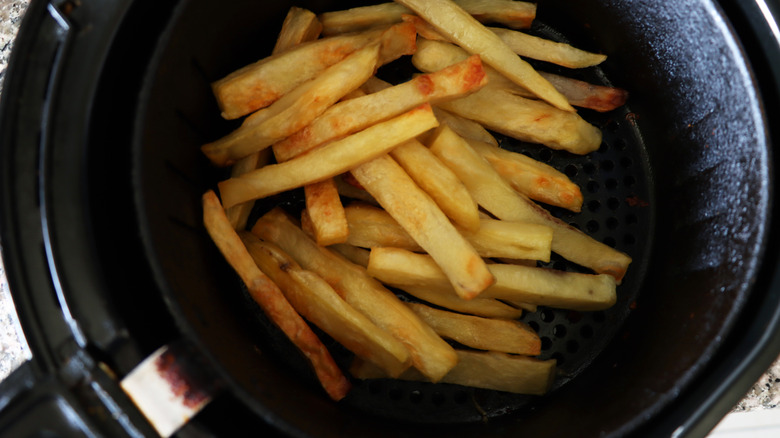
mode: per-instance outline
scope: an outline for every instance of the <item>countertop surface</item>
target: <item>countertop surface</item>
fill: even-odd
[[[713,433],[712,436],[780,436],[780,380],[780,359],[764,374]],[[29,358],[30,354],[20,329],[6,279],[2,262],[0,259],[0,381],[8,375],[22,363]],[[16,33],[29,0],[0,0],[0,99],[2,99],[2,84]],[[744,412],[756,412],[754,416],[738,415]],[[749,428],[752,432],[743,432]]]

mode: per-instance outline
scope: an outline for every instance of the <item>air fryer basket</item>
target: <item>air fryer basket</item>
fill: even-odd
[[[201,224],[200,195],[225,176],[202,156],[198,146],[232,130],[236,123],[221,120],[208,83],[269,53],[290,2],[220,2],[188,0],[177,7],[144,79],[134,141],[134,180],[138,218],[148,261],[179,329],[196,342],[223,373],[225,392],[212,409],[239,406],[230,413],[246,422],[265,421],[288,433],[304,436],[425,436],[433,430],[455,436],[501,436],[521,432],[539,435],[585,436],[633,431],[670,403],[707,365],[732,328],[749,295],[764,250],[770,209],[770,171],[767,132],[756,85],[743,50],[720,9],[707,1],[539,1],[535,33],[610,55],[602,67],[573,72],[540,65],[546,69],[630,90],[629,104],[605,115],[581,109],[582,116],[603,130],[604,140],[600,150],[583,158],[498,136],[503,147],[523,152],[562,170],[581,186],[585,199],[582,214],[553,209],[553,213],[598,239],[631,255],[634,260],[618,293],[618,304],[604,312],[569,312],[543,308],[522,318],[543,336],[543,358],[557,358],[561,369],[553,393],[542,398],[452,386],[390,381],[356,382],[352,393],[340,403],[332,403],[320,390],[304,362],[246,298],[237,279],[210,242]],[[295,2],[317,12],[354,6],[358,2]],[[381,71],[395,80],[408,74],[403,60]],[[295,210],[295,194],[272,199]],[[559,269],[581,269],[559,258],[549,264]],[[345,365],[348,354],[336,356]]]

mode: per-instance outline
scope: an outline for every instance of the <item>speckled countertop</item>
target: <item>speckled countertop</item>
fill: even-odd
[[[29,357],[29,352],[15,316],[15,311],[6,280],[2,260],[0,260],[0,381],[4,378]],[[777,408],[778,420],[780,424],[780,359],[759,379],[748,393],[734,408],[732,416],[741,412],[758,411],[771,411]],[[0,99],[2,99],[2,84],[16,33],[29,0],[0,0]]]

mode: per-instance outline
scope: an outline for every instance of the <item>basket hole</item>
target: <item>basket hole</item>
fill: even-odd
[[[595,213],[596,212],[600,209],[601,203],[597,200],[592,200],[587,203],[587,206],[588,210]]]
[[[565,362],[565,358],[562,353],[557,352],[551,355],[551,359],[557,360],[556,361],[556,365],[560,366],[561,365]]]
[[[587,231],[590,233],[594,233],[598,231],[600,227],[598,222],[594,220],[590,220],[586,225]]]
[[[544,351],[551,349],[552,343],[551,339],[545,336],[541,338],[541,350]]]
[[[553,311],[549,309],[544,309],[543,311],[542,309],[540,316],[542,321],[548,323],[553,321],[555,317],[555,315]]]
[[[548,162],[552,159],[552,151],[548,149],[544,149],[540,151],[539,156],[539,161]]]
[[[598,182],[596,181],[590,180],[586,185],[586,190],[591,193],[597,193],[600,187]]]
[[[622,151],[626,149],[627,145],[626,141],[622,138],[618,138],[613,141],[613,146],[618,150]]]
[[[614,210],[618,209],[620,205],[620,203],[619,199],[612,197],[614,198],[609,198],[607,202],[607,205],[609,209]]]
[[[605,160],[600,163],[600,169],[606,171],[610,171],[614,169],[614,162],[611,160]]]
[[[538,332],[540,328],[538,322],[534,321],[529,321],[528,324],[532,329],[534,332]]]
[[[613,237],[609,236],[611,237],[606,237],[603,241],[604,244],[613,248],[617,247],[616,246],[616,241]]]
[[[578,173],[578,167],[572,164],[570,164],[566,166],[565,170],[564,170],[566,175],[570,177],[575,177]]]
[[[423,400],[423,396],[421,392],[418,390],[413,390],[409,395],[409,401],[416,404],[419,403]]]
[[[583,325],[580,329],[580,336],[583,338],[588,339],[592,338],[593,334],[594,334],[593,329],[590,325]]]
[[[562,338],[566,336],[567,332],[567,330],[566,326],[562,325],[556,325],[553,329],[553,335],[558,338]]]
[[[624,185],[628,187],[631,187],[635,185],[636,181],[636,180],[633,176],[629,175],[624,177]]]

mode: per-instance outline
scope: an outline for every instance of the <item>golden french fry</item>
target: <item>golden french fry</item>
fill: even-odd
[[[303,128],[347,93],[357,88],[371,76],[376,68],[379,54],[379,44],[372,44],[354,52],[341,61],[329,67],[314,79],[303,84],[266,108],[252,115],[239,128],[222,138],[201,147],[203,152],[216,166],[227,166],[241,158],[261,150]]]
[[[553,232],[550,227],[534,223],[502,221],[483,217],[479,222],[478,230],[474,232],[460,228],[458,230],[474,248],[481,257],[501,257],[549,261]],[[365,204],[353,203],[345,208],[349,230],[348,243],[362,248],[393,247],[416,251],[423,250],[415,240],[385,210]]]
[[[383,29],[375,29],[366,32],[320,39],[263,59],[242,68],[213,83],[212,88],[224,118],[235,119],[267,106],[305,82],[315,77],[329,67],[341,61],[353,52],[377,40],[382,35]]]
[[[390,152],[391,156],[408,174],[436,203],[447,216],[457,225],[469,231],[477,231],[480,226],[479,213],[477,204],[471,197],[467,189],[452,171],[445,165],[425,146],[417,140],[413,139],[398,146]]]
[[[525,356],[513,355],[497,352],[482,352],[463,350],[457,350],[458,360],[458,365],[440,381],[440,382],[522,394],[541,395],[546,394],[552,386],[556,375],[556,363],[555,359],[541,360]],[[352,376],[359,379],[378,379],[388,377],[383,371],[369,362],[354,360],[349,371]],[[426,381],[425,377],[410,367],[398,379],[414,381]]]
[[[577,264],[592,269],[597,273],[610,274],[620,283],[631,261],[629,256],[594,239],[582,232],[555,218],[546,210],[523,195],[518,193],[497,173],[495,169],[464,140],[447,127],[438,128],[429,148],[446,164],[450,167],[466,186],[477,203],[499,219],[510,221],[525,221],[550,226],[553,230],[552,251]]]
[[[348,243],[344,243],[340,244],[336,244],[328,246],[329,249],[339,254],[351,262],[364,268],[367,267],[370,253],[369,250],[352,245]]]
[[[479,57],[474,56],[436,72],[419,76],[411,80],[393,87],[389,87],[375,93],[341,102],[333,106],[306,127],[273,146],[274,153],[278,161],[282,162],[334,139],[356,132],[378,122],[385,120],[428,102],[434,103],[441,100],[466,95],[482,87],[486,82]]]
[[[601,310],[611,307],[616,301],[616,282],[612,276],[604,274],[585,274],[518,265],[498,264],[489,264],[488,268],[497,280],[494,284],[481,293],[481,297],[503,299],[570,310]],[[380,248],[371,249],[367,272],[384,283],[393,286],[407,285],[433,288],[444,291],[451,287],[446,276],[430,256],[396,248]]]
[[[223,202],[227,207],[250,200],[262,198],[301,186],[333,177],[388,151],[399,144],[437,126],[437,122],[430,106],[426,104],[385,122],[379,123],[342,139],[336,141],[289,161],[264,167],[236,178],[231,178],[219,183],[220,190],[230,194],[230,198],[223,196]]]
[[[570,68],[584,68],[597,65],[607,59],[606,55],[588,52],[574,47],[568,44],[556,42],[517,31],[503,28],[492,27],[488,28],[493,32],[517,54],[529,58],[548,62]]]
[[[455,228],[438,206],[432,200],[390,156],[383,155],[352,169],[351,173],[366,190],[374,196],[380,204],[442,268],[450,280],[459,296],[468,299],[473,298],[492,283],[493,279],[484,262],[474,249]]]
[[[289,10],[282,25],[282,28],[276,42],[272,53],[277,54],[282,52],[303,42],[316,40],[319,36],[322,30],[322,25],[315,14],[311,11],[306,9],[293,6]]]
[[[437,306],[458,312],[468,314],[489,318],[518,319],[522,314],[524,309],[517,306],[508,305],[496,299],[479,297],[468,300],[462,299],[450,290],[444,291],[433,288],[422,287],[407,285],[393,286],[403,291],[414,297]],[[368,264],[368,260],[366,260],[366,267]]]
[[[350,383],[339,369],[329,352],[316,335],[286,299],[277,285],[270,280],[257,266],[238,235],[226,217],[222,206],[214,191],[207,191],[202,198],[204,224],[211,238],[220,251],[245,284],[249,293],[267,315],[297,347],[310,362],[321,384],[332,399],[339,400],[349,391]]]
[[[271,151],[267,149],[238,160],[231,168],[231,177],[237,177],[261,167],[265,165],[270,161],[271,155]],[[246,202],[226,208],[226,214],[232,226],[237,230],[242,230],[246,228],[249,215],[254,205],[254,202]]]
[[[490,65],[514,82],[530,91],[553,106],[565,112],[573,112],[574,110],[564,97],[546,80],[541,76],[526,62],[519,57],[494,33],[480,23],[460,7],[448,0],[396,0],[400,3],[412,10],[432,25],[442,34],[472,54],[478,54],[485,63]]]
[[[389,290],[366,273],[365,269],[348,261],[335,253],[318,245],[312,240],[280,209],[276,208],[259,219],[252,229],[252,233],[264,240],[275,244],[288,254],[305,269],[315,272],[327,282],[353,307],[365,315],[378,326],[387,331],[403,343],[409,351],[413,366],[436,382],[449,371],[458,361],[453,348],[439,337],[430,327],[425,324]]]
[[[480,124],[471,120],[462,117],[445,110],[437,106],[433,106],[434,113],[441,124],[447,125],[454,131],[465,138],[484,142],[498,146],[498,142],[492,134]]]
[[[332,177],[322,181],[305,185],[304,189],[306,204],[306,213],[311,222],[314,239],[319,245],[326,246],[347,241],[349,230],[343,206],[335,182]]]
[[[364,30],[372,27],[400,22],[402,15],[412,13],[409,9],[397,3],[385,3],[374,5],[323,13],[319,17],[323,25],[323,35],[333,35]],[[499,23],[515,29],[529,28],[536,14],[536,5],[532,3],[506,0],[456,0],[454,1],[481,22],[488,22]]]
[[[553,149],[564,150],[576,154],[582,155],[595,151],[601,146],[602,134],[600,130],[583,119],[578,114],[560,110],[540,101],[524,98],[504,89],[486,87],[468,96],[438,104],[446,110],[478,122],[495,131],[523,141],[542,144]]]
[[[380,208],[362,203],[354,202],[345,207],[345,214],[349,228],[347,243],[354,246],[364,248],[371,248],[377,246],[387,246],[404,248],[414,251],[421,251],[422,249],[403,227],[384,210]]]
[[[392,376],[397,376],[410,366],[408,350],[397,339],[375,325],[364,315],[353,308],[339,296],[327,282],[312,272],[304,270],[287,254],[275,245],[262,241],[252,233],[242,232],[240,236],[250,254],[260,269],[278,285],[288,300],[299,313],[353,353],[379,366]]]
[[[539,74],[550,82],[568,100],[571,105],[603,112],[612,110],[622,105],[627,101],[628,93],[624,90],[619,88],[596,85],[562,76],[540,71]],[[446,41],[431,40],[434,35],[428,35],[432,38],[418,40],[418,48],[412,58],[413,64],[422,71],[435,71],[461,61],[469,56],[468,52]],[[534,98],[534,94],[524,88],[519,86],[491,67],[485,65],[485,71],[488,78],[488,83],[486,87],[504,89],[521,97]],[[420,26],[430,26],[424,21],[422,25],[416,24],[419,32]],[[421,20],[416,16],[416,20],[408,19],[416,23]]]
[[[517,191],[535,200],[551,205],[568,209],[575,212],[581,211],[583,197],[580,188],[575,184],[564,174],[550,166],[533,159],[523,154],[513,152],[482,142],[471,140],[467,140],[473,149],[488,161],[496,171],[500,175]]]
[[[486,318],[436,309],[420,303],[407,303],[408,306],[440,335],[444,338],[453,340],[465,346],[480,350],[493,351],[534,356],[541,354],[541,339],[531,328],[522,322],[505,319]]]

